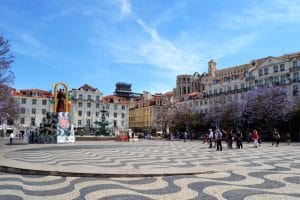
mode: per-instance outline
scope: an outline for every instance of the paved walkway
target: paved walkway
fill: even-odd
[[[17,145],[13,146],[1,145],[0,164],[3,169],[26,169],[25,172],[51,172],[56,175],[68,175],[64,176],[38,175],[21,175],[10,173],[0,173],[0,199],[41,199],[94,199],[209,199],[300,199],[300,144],[293,144],[289,146],[285,144],[279,147],[272,147],[270,143],[263,144],[261,148],[253,148],[251,144],[244,144],[244,150],[229,150],[225,147],[223,152],[217,152],[198,141],[185,143],[181,141],[145,141],[132,143],[109,141],[111,142],[83,142],[65,145]]]

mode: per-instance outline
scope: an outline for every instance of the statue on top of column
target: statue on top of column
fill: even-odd
[[[57,94],[57,103],[56,112],[66,112],[66,108],[65,104],[66,105],[65,103],[66,99],[66,95],[63,89],[59,89],[58,93]]]

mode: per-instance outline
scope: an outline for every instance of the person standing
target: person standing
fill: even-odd
[[[291,139],[290,133],[288,131],[286,138],[287,136],[287,141],[288,145],[290,145]]]
[[[218,128],[216,131],[216,137],[217,147],[217,151],[222,151],[222,133]]]
[[[185,130],[184,135],[184,142],[186,142],[187,138],[187,132]]]
[[[9,144],[12,145],[13,143],[14,134],[12,133],[10,133],[9,137],[10,141]]]
[[[233,135],[232,134],[232,130],[230,131],[229,132],[227,136],[228,148],[231,149],[232,149],[232,145],[233,141],[232,139]]]
[[[209,142],[209,148],[212,148],[212,144],[214,135],[212,129],[209,129],[209,136],[208,134]]]
[[[243,149],[242,138],[243,138],[242,134],[238,129],[236,136],[236,138],[237,142],[236,140],[237,146],[238,149]]]
[[[258,143],[259,137],[257,130],[253,130],[252,139],[253,137],[254,143],[254,147],[257,148],[258,147]]]

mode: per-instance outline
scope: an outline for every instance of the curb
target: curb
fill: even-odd
[[[18,174],[29,175],[41,175],[52,176],[73,177],[87,177],[108,178],[130,178],[147,177],[151,177],[172,176],[178,176],[189,175],[206,174],[210,174],[218,172],[216,171],[194,172],[180,173],[157,173],[137,174],[133,174],[135,173],[129,174],[123,174],[107,173],[103,174],[99,173],[90,173],[72,172],[52,171],[40,170],[26,169],[14,167],[0,166],[0,171],[2,172]]]

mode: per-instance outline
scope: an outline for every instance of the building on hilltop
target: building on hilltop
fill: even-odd
[[[220,100],[225,101],[235,100],[238,101],[243,100],[246,92],[253,89],[261,87],[267,87],[278,86],[286,88],[288,92],[288,98],[292,100],[299,98],[300,76],[300,52],[289,54],[277,57],[271,56],[259,59],[253,60],[246,64],[240,65],[219,70],[217,68],[216,62],[212,60],[208,62],[208,73],[189,75],[181,75],[177,76],[176,91],[177,106],[193,107],[196,109],[205,109],[209,106],[215,103],[220,103]],[[198,93],[196,97],[190,98],[190,93],[194,93]],[[191,87],[194,85],[197,85],[201,87]],[[190,86],[190,90],[186,89]]]
[[[130,98],[134,98],[140,96],[141,96],[141,94],[135,93],[133,93],[131,87],[132,85],[128,83],[121,82],[117,82],[119,83],[116,83],[116,88],[114,94],[116,96],[123,97],[129,100]]]

